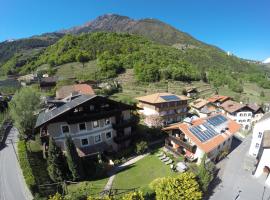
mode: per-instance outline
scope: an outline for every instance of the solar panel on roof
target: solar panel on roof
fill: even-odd
[[[212,117],[208,119],[207,120],[208,123],[214,126],[217,126],[227,121],[227,117],[226,119],[225,117],[221,115],[217,115],[217,116]]]
[[[180,99],[178,96],[174,95],[168,95],[164,96],[159,96],[166,101],[179,101]]]
[[[204,123],[204,124],[197,126],[195,126],[188,129],[202,142],[204,142],[214,137],[219,134],[207,123]],[[205,128],[201,128],[202,125]]]

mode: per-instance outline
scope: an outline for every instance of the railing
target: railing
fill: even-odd
[[[114,142],[119,144],[120,143],[124,142],[132,138],[132,135],[124,135],[122,136],[117,136],[113,138]]]
[[[166,148],[176,154],[176,155],[183,156],[183,155],[182,151],[178,148],[176,148],[176,149],[170,146],[166,143],[165,144],[165,148]]]
[[[178,145],[181,146],[189,151],[193,153],[196,151],[196,146],[194,145],[188,144],[190,143],[185,142],[179,138],[176,137],[172,135],[169,135],[169,137],[167,139],[172,141]]]
[[[117,130],[131,126],[135,125],[136,124],[136,120],[135,117],[131,117],[130,119],[126,120],[121,120],[118,122],[112,124],[113,129]]]

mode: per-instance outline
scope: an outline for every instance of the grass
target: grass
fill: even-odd
[[[56,76],[57,76],[61,79],[66,79],[75,78],[80,74],[91,74],[95,72],[97,70],[96,61],[91,61],[87,63],[85,63],[84,68],[81,63],[77,62],[74,62],[61,65],[57,67],[57,69]]]
[[[74,199],[76,199],[82,196],[98,196],[100,192],[104,189],[105,186],[108,181],[108,178],[103,178],[103,179],[92,181],[86,181],[75,184],[68,185],[68,195]]]
[[[154,179],[161,177],[165,177],[175,175],[175,173],[171,171],[170,166],[166,165],[155,156],[157,155],[148,155],[148,156],[130,166],[130,168],[125,169],[117,174],[114,180],[113,187],[113,188],[120,189],[126,189],[135,188],[139,187],[144,193],[151,192],[149,185]]]

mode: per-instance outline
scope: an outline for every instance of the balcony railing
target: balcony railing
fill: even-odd
[[[176,154],[176,155],[183,156],[183,152],[178,148],[176,148],[176,149],[170,146],[166,143],[165,142],[165,147],[169,150]]]
[[[191,144],[184,141],[183,140],[183,139],[176,137],[172,135],[168,135],[170,136],[167,138],[169,141],[172,141],[178,145],[184,148],[193,153],[195,153],[196,149],[196,146],[195,145],[191,145]]]
[[[117,130],[122,129],[127,127],[136,125],[136,121],[137,122],[135,117],[131,117],[130,119],[126,120],[121,120],[117,122],[112,124],[113,129]]]
[[[132,137],[132,135],[123,135],[121,136],[119,135],[113,138],[114,142],[118,144],[126,141],[131,139]]]

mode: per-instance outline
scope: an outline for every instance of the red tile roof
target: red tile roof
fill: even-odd
[[[87,84],[74,84],[76,85],[72,85],[64,86],[60,88],[56,91],[56,98],[58,99],[62,99],[66,97],[75,92],[79,93],[80,94],[91,95],[95,95],[95,93],[91,86]]]
[[[228,122],[228,130],[224,133],[218,135],[204,142],[201,142],[189,129],[190,127],[199,125],[203,124],[206,120],[207,119],[213,117],[213,116],[206,118],[201,118],[193,121],[191,126],[185,123],[179,123],[168,127],[163,129],[163,130],[167,131],[166,130],[180,129],[187,137],[191,139],[193,143],[194,143],[202,150],[206,153],[210,152],[211,151],[216,148],[225,141],[231,136],[238,132],[240,130],[240,126],[239,124],[223,115],[223,116],[227,118]]]
[[[218,102],[216,101],[223,102],[224,102],[232,98],[228,96],[215,95],[213,96],[209,98],[208,97],[208,101],[212,102],[213,103]]]

